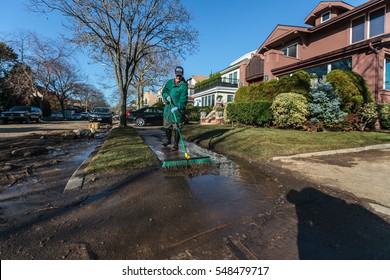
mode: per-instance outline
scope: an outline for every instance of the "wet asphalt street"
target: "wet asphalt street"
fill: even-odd
[[[66,157],[59,158],[60,164],[51,170],[53,180],[47,181],[48,169],[37,171],[31,179],[11,187],[26,192],[20,196],[5,197],[3,192],[0,201],[1,218],[0,253],[1,259],[277,259],[390,259],[390,227],[388,221],[362,207],[360,199],[348,193],[316,185],[294,177],[281,170],[263,166],[254,166],[227,158],[187,142],[191,156],[210,156],[215,168],[207,174],[192,177],[166,176],[159,167],[135,172],[86,176],[82,191],[63,193],[64,177],[70,176],[70,172],[62,172],[59,168],[82,162],[78,155],[90,144],[79,143],[77,149],[69,148]],[[165,134],[160,128],[136,129],[161,160],[183,158],[182,151],[172,151],[161,146]],[[11,217],[7,217],[16,202],[20,211]],[[45,199],[35,206],[30,202],[39,200],[39,195]]]

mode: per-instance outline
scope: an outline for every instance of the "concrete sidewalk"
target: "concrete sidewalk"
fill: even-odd
[[[274,158],[273,164],[284,169],[289,171],[294,176],[307,179],[320,186],[325,186],[334,188],[351,193],[365,201],[367,207],[377,212],[390,216],[390,144],[384,144],[359,148],[303,154],[285,157]]]

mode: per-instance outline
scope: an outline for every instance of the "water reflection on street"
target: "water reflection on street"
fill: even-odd
[[[213,222],[229,222],[240,219],[243,216],[256,216],[269,210],[272,206],[273,201],[277,200],[281,193],[277,186],[277,182],[270,177],[266,172],[262,172],[244,163],[234,161],[224,156],[198,146],[190,142],[185,142],[188,151],[192,158],[201,157],[210,157],[213,163],[213,168],[208,174],[187,178],[190,194],[199,211],[203,211],[210,217]],[[179,159],[184,159],[183,153],[181,147],[178,151],[172,151],[168,148],[163,147],[164,134],[162,130],[144,129],[139,129],[138,132],[147,144],[159,158],[161,161]]]

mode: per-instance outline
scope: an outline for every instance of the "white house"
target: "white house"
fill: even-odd
[[[256,51],[251,51],[232,62],[228,67],[220,71],[221,77],[220,79],[215,80],[200,87],[195,87],[192,95],[191,95],[194,99],[194,106],[215,106],[216,102],[221,102],[225,104],[234,100],[234,96],[237,90],[241,86],[245,86],[248,84],[245,80],[245,71],[246,67],[250,60],[252,55]]]

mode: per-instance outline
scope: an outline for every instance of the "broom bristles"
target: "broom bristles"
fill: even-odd
[[[164,161],[162,167],[163,169],[167,169],[172,170],[176,168],[182,168],[191,167],[199,165],[204,166],[211,166],[212,164],[212,162],[210,158],[208,157],[204,157],[202,158],[197,158],[178,160],[174,160]]]
[[[178,160],[172,160],[163,162],[162,170],[165,175],[170,176],[182,176],[190,178],[201,175],[208,174],[213,168],[212,162],[210,158],[206,157],[207,158],[197,158],[186,160],[188,159]]]

